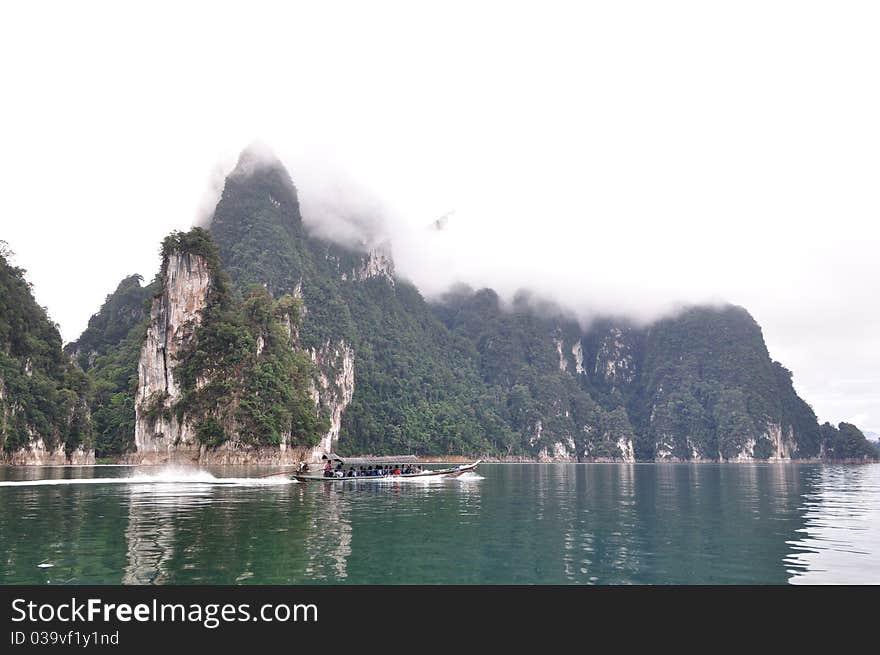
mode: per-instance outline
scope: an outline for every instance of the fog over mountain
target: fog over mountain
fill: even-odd
[[[260,140],[286,163],[303,200],[303,219],[313,233],[352,244],[364,237],[392,240],[396,269],[432,298],[456,281],[495,288],[505,298],[524,288],[567,305],[584,322],[599,313],[650,321],[688,303],[731,302],[746,307],[762,327],[771,355],[793,371],[795,386],[822,420],[847,421],[880,432],[880,284],[875,265],[880,204],[877,194],[880,98],[873,64],[880,56],[878,8],[863,3],[831,8],[794,2],[744,3],[722,8],[691,2],[662,4],[492,6],[328,3],[306,9],[251,3],[241,10],[212,4],[160,9],[137,17],[114,4],[53,7],[53,22],[35,7],[4,8],[0,26],[0,56],[23,64],[8,71],[3,117],[2,233],[66,341],[76,338],[110,289],[107,282],[138,272],[150,281],[156,270],[156,245],[171,230],[204,221],[242,146]],[[444,230],[426,227],[447,215]],[[100,29],[105,20],[116,20],[119,29]]]

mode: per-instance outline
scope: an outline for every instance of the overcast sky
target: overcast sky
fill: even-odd
[[[680,302],[728,301],[746,306],[762,326],[772,356],[793,370],[796,387],[823,420],[847,420],[880,432],[880,287],[877,270],[880,206],[880,6],[875,2],[513,2],[289,3],[125,3],[83,2],[4,3],[0,12],[0,239],[6,239],[66,341],[76,338],[118,280],[133,272],[152,279],[162,236],[193,224],[242,147],[259,139],[287,162],[308,208],[342,178],[387,209],[399,270],[431,295],[456,279],[510,293],[523,285],[564,300],[584,315],[613,311],[648,321]],[[432,235],[421,228],[452,209],[447,231]]]

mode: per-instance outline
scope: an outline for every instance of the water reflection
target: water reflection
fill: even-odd
[[[306,578],[312,580],[338,579],[343,582],[347,576],[347,560],[351,552],[352,529],[349,517],[351,504],[347,497],[349,490],[343,485],[329,485],[321,484],[317,486],[320,491],[321,509],[311,516],[310,529],[305,540],[305,545],[308,561],[305,571]]]
[[[127,561],[122,578],[122,584],[160,584],[172,582],[168,569],[168,564],[172,559],[175,552],[176,525],[185,519],[185,514],[200,505],[209,505],[213,491],[208,485],[166,484],[140,484],[128,487],[129,496],[128,507],[128,524],[125,532]]]
[[[811,481],[813,489],[802,496],[801,508],[805,525],[797,530],[798,538],[788,542],[790,550],[784,559],[791,584],[880,584],[880,558],[877,554],[880,541],[880,465],[832,466],[815,469]]]
[[[482,466],[480,473],[455,480],[438,479],[310,485],[252,479],[260,470],[161,474],[124,469],[0,468],[0,583],[257,584],[770,584],[831,582],[880,583],[880,466],[628,464],[514,464]]]
[[[631,581],[634,573],[640,566],[635,528],[637,522],[634,514],[636,477],[633,465],[568,465],[559,478],[567,481],[557,487],[559,499],[558,511],[562,524],[562,570],[566,584],[625,583]]]

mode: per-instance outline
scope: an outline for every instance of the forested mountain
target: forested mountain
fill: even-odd
[[[355,375],[340,417],[338,449],[349,452],[390,452],[402,450],[428,454],[475,454],[592,459],[721,459],[812,458],[823,453],[824,444],[814,413],[794,392],[789,371],[770,359],[759,327],[744,309],[735,307],[694,307],[642,329],[610,319],[583,328],[558,308],[524,293],[507,309],[491,290],[453,289],[440,303],[428,304],[413,286],[395,276],[389,246],[366,241],[360,250],[350,250],[309,236],[303,225],[295,186],[279,161],[255,159],[246,152],[228,180],[209,227],[234,284],[242,290],[251,283],[263,283],[273,294],[290,293],[303,299],[302,341],[320,367],[335,366],[320,351],[350,353]]]
[[[106,297],[105,301],[98,312],[90,318],[87,328],[77,340],[66,345],[64,349],[85,372],[93,367],[98,357],[105,355],[127,337],[130,331],[145,320],[147,311],[148,301],[155,291],[156,285],[142,286],[143,278],[139,275],[131,275],[121,281],[114,292]]]
[[[506,309],[493,291],[461,288],[447,294],[436,310],[453,333],[468,339],[476,352],[483,380],[504,389],[511,425],[520,436],[515,450],[539,449],[560,457],[654,460],[736,460],[816,458],[856,459],[873,455],[863,437],[843,442],[829,430],[821,432],[812,409],[794,393],[790,372],[769,357],[759,326],[742,307],[691,307],[643,328],[620,321],[600,320],[583,329],[557,308],[523,294]]]
[[[67,460],[86,462],[90,459],[92,436],[87,399],[89,385],[86,377],[62,351],[62,342],[58,329],[36,302],[22,269],[11,265],[8,260],[9,253],[4,242],[0,242],[0,360],[0,462],[62,463]],[[24,449],[32,455],[24,459],[19,455]]]
[[[148,287],[136,275],[121,281],[79,339],[65,349],[87,374],[77,373],[61,356],[56,330],[57,362],[53,380],[77,388],[83,426],[70,431],[56,411],[30,432],[4,430],[8,453],[47,430],[66,443],[93,442],[98,456],[124,456],[131,461],[165,461],[178,456],[208,462],[297,461],[333,449],[344,453],[412,452],[418,454],[580,460],[752,461],[823,458],[862,461],[876,452],[854,425],[819,426],[812,410],[792,388],[791,372],[771,359],[759,326],[743,307],[727,306],[690,307],[644,327],[608,317],[584,325],[562,309],[527,293],[505,304],[493,290],[458,287],[429,304],[411,284],[394,274],[392,246],[366,231],[361,242],[346,247],[313,237],[304,226],[297,191],[286,169],[270,157],[244,152],[229,176],[207,229],[174,234],[163,242],[160,272]],[[4,370],[22,371],[28,356],[4,334],[19,333],[11,326],[0,336],[6,339]],[[6,388],[21,394],[13,373],[6,374]]]
[[[447,294],[433,309],[456,338],[465,343],[478,367],[483,384],[488,387],[510,430],[500,434],[493,446],[506,455],[527,454],[561,458],[633,460],[634,431],[618,390],[593,387],[593,377],[585,373],[580,327],[576,322],[564,316],[557,307],[522,294],[506,309],[495,292],[487,289],[475,292],[465,287],[460,287]]]
[[[291,294],[304,302],[300,342],[329,380],[338,380],[325,391],[331,413],[332,442],[340,433],[339,450],[351,452],[413,452],[437,454],[470,454],[491,449],[490,439],[507,425],[481,383],[473,360],[453,338],[412,285],[396,277],[387,243],[366,243],[358,252],[310,237],[303,226],[296,190],[287,172],[279,162],[255,160],[246,152],[228,179],[210,225],[222,262],[240,293],[253,283],[264,284],[273,295]],[[353,365],[354,378],[339,377],[338,371]]]
[[[137,385],[137,367],[139,354],[145,337],[149,303],[159,286],[157,281],[143,287],[140,275],[133,275],[123,279],[112,294],[108,295],[98,313],[92,316],[86,329],[77,341],[65,345],[65,350],[87,374],[92,383],[89,396],[94,436],[95,455],[100,458],[124,455],[134,449],[135,406],[134,401]]]
[[[860,461],[866,459],[877,459],[880,455],[880,448],[868,441],[862,432],[854,425],[842,422],[836,427],[826,422],[820,427],[821,439],[821,454],[823,458],[835,461]]]

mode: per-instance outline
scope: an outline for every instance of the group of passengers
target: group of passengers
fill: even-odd
[[[418,464],[396,465],[385,465],[350,467],[345,472],[341,462],[334,468],[328,460],[323,466],[323,477],[380,477],[396,475],[420,473],[424,470]]]

